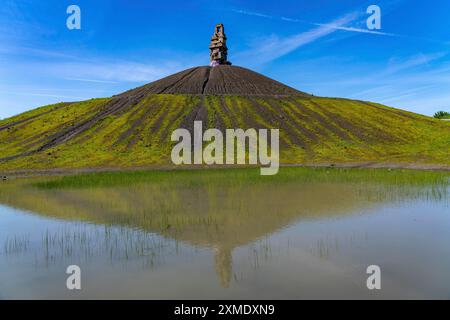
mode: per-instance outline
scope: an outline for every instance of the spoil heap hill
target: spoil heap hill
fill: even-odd
[[[189,69],[112,97],[76,102],[49,105],[0,121],[0,171],[27,169],[136,167],[171,164],[170,155],[173,144],[170,140],[171,133],[177,128],[186,128],[192,131],[194,120],[203,121],[203,128],[280,128],[280,155],[282,163],[305,163],[309,164],[363,162],[438,164],[450,164],[450,123],[369,102],[345,99],[314,97],[247,69],[228,65],[221,65],[216,67],[198,67]]]
[[[305,96],[306,94],[260,74],[242,67],[226,65],[222,65],[215,67],[204,66],[191,68],[172,75],[136,89],[124,93],[123,95],[156,94],[187,94],[210,95],[301,95]]]

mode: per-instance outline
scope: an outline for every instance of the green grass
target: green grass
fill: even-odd
[[[288,183],[305,184],[316,182],[326,182],[357,183],[364,184],[379,183],[393,185],[423,186],[428,185],[438,185],[445,186],[450,183],[450,173],[435,171],[419,171],[399,169],[359,169],[325,168],[283,167],[276,176],[261,176],[257,168],[210,169],[188,170],[155,170],[123,172],[107,172],[73,175],[47,179],[31,184],[41,189],[69,189],[105,187],[143,183],[162,184],[170,184],[187,187],[214,185],[220,183],[220,185],[226,187],[256,184],[267,184],[272,185]]]
[[[222,126],[226,128],[280,128],[280,158],[282,163],[291,164],[375,162],[388,163],[450,164],[450,123],[377,104],[345,99],[325,98],[275,98],[265,97],[253,98],[238,96],[208,96],[204,98],[186,95],[147,95],[133,107],[97,121],[87,130],[52,148],[8,161],[0,161],[0,171],[28,169],[77,168],[101,168],[108,167],[121,168],[171,165],[170,152],[174,143],[170,141],[171,132],[181,126],[186,117],[198,115],[203,117],[208,127]],[[62,132],[93,117],[104,108],[111,99],[91,99],[91,100],[68,104],[59,104],[39,108],[0,122],[0,126],[11,124],[9,129],[0,130],[0,158],[23,154],[37,149],[54,135]],[[200,110],[195,107],[202,102]],[[20,123],[13,123],[28,119]]]

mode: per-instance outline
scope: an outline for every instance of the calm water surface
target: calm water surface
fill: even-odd
[[[180,178],[139,180],[120,183],[49,186],[40,182],[58,180],[62,178],[18,179],[0,183],[0,298],[46,298],[203,299],[226,298],[240,299],[358,298],[450,298],[450,193],[448,175],[427,177],[425,173],[385,171],[386,177],[373,178],[373,172],[355,174],[344,170],[332,173],[329,179],[324,169],[316,175],[292,174],[290,178],[270,183],[259,180],[249,182],[244,178],[224,173],[201,179],[202,172]],[[82,272],[82,291],[66,290],[66,267],[73,264],[80,265]],[[380,265],[382,273],[382,290],[369,291],[366,286],[366,267],[373,264]]]

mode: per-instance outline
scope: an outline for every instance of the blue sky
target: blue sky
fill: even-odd
[[[0,119],[43,105],[63,101],[72,101],[108,96],[133,88],[186,68],[209,63],[208,45],[215,23],[223,22],[228,37],[229,57],[233,64],[247,67],[306,92],[322,96],[333,96],[368,100],[429,115],[438,110],[450,110],[450,0],[423,1],[419,0],[374,1],[354,0],[233,1],[201,0],[197,1],[55,0],[44,1],[20,0],[3,0],[0,9]],[[366,31],[367,7],[375,3],[381,8],[382,28],[378,33]],[[66,26],[67,6],[75,4],[81,8],[81,30],[68,30]]]

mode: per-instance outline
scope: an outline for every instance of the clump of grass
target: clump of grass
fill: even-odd
[[[106,225],[102,228],[93,228],[90,226],[79,225],[69,229],[65,228],[52,231],[47,230],[42,235],[42,241],[41,248],[42,256],[38,257],[40,262],[47,264],[63,261],[75,258],[80,261],[89,261],[97,257],[102,256],[106,258],[112,263],[116,263],[136,259],[143,263],[144,267],[153,267],[154,265],[162,263],[162,258],[167,252],[176,248],[174,242],[140,230]]]
[[[21,235],[19,236],[15,236],[10,238],[6,238],[5,242],[4,243],[4,254],[9,255],[13,254],[17,254],[25,252],[28,250],[30,244],[30,240],[28,235]]]

